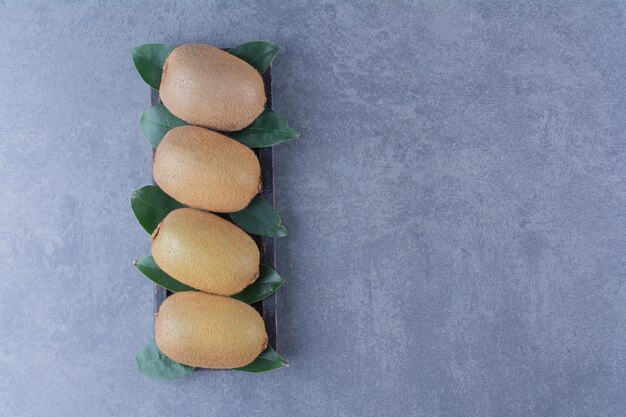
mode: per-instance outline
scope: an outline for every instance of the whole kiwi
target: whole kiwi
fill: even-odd
[[[195,291],[177,293],[168,297],[161,305],[155,321],[155,339],[160,350],[168,357],[177,362],[191,366],[220,369],[235,368],[250,364],[266,348],[268,339],[263,320],[256,310],[243,302],[227,297],[217,296]]]
[[[153,176],[156,183],[168,194],[177,200],[187,205],[215,212],[234,212],[244,209],[260,190],[260,165],[257,157],[251,149],[240,143],[223,135],[198,126],[180,126],[169,131],[157,147],[153,165]]]
[[[250,236],[233,224],[211,213],[190,208],[180,208],[169,213],[152,234],[151,252],[156,264],[165,272],[181,282],[204,292],[221,295],[230,295],[238,293],[258,278],[259,274],[260,253],[256,244]]]
[[[175,115],[189,123],[223,131],[239,131],[253,122],[263,111],[266,99],[262,77],[254,68],[244,61],[230,54],[212,46],[204,44],[185,44],[175,48],[166,59],[164,63],[159,91],[162,102]]]

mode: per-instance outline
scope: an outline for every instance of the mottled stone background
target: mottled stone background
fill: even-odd
[[[591,416],[622,417],[626,415],[626,7],[620,2],[405,2],[217,1],[76,1],[40,2],[0,0],[0,416],[136,416],[429,416]],[[146,42],[177,43],[199,41],[228,46],[256,38],[278,41],[284,48],[274,66],[275,106],[301,134],[301,140],[276,147],[276,205],[291,234],[277,242],[278,268],[288,281],[279,294],[280,348],[292,367],[260,376],[229,372],[200,372],[174,383],[145,380],[135,370],[134,353],[152,337],[152,285],[132,268],[131,260],[149,252],[149,241],[129,209],[129,194],[150,181],[150,151],[138,128],[139,117],[148,104],[148,88],[134,71],[129,49]]]

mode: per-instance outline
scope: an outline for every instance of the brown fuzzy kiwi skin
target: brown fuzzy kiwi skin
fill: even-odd
[[[169,213],[159,225],[152,237],[151,251],[156,264],[166,273],[183,283],[203,292],[226,296],[235,294],[241,291],[257,279],[259,275],[260,253],[257,245],[250,236],[233,224],[211,213],[190,208],[180,208]]]
[[[155,337],[158,347],[166,356],[175,361],[186,365],[204,368],[223,369],[237,368],[251,363],[266,348],[268,339],[263,320],[256,310],[243,302],[227,297],[217,296],[194,291],[177,293],[167,298],[161,305],[155,323]]]
[[[173,114],[189,123],[221,131],[237,131],[246,127],[262,113],[266,102],[265,92],[262,77],[254,68],[244,61],[224,51],[206,44],[185,44],[175,48],[165,60],[159,91],[162,102]]]
[[[197,126],[180,126],[168,131],[158,146],[155,155],[153,165],[153,176],[156,183],[169,195],[186,205],[214,212],[234,212],[244,209],[259,191],[261,178],[260,163],[253,151],[246,146],[219,133]]]

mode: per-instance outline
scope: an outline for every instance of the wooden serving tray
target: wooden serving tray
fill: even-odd
[[[259,158],[261,170],[261,190],[260,195],[272,205],[274,205],[273,190],[274,181],[273,172],[273,147],[262,148],[254,149],[255,153]],[[277,307],[276,292],[270,296],[252,305],[260,313],[263,318],[268,336],[268,343],[277,351]],[[266,237],[260,237],[251,235],[259,247],[261,256],[261,263],[275,269],[275,251],[274,238]],[[271,66],[263,73],[263,78],[267,100],[266,104],[267,108],[272,108],[272,93]],[[155,284],[154,287],[154,310],[156,314],[162,302],[172,293],[164,288]],[[157,91],[151,89],[151,105],[159,104],[160,100]],[[230,221],[229,216],[221,216],[224,218]]]

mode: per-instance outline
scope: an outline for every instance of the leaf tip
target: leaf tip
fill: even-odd
[[[145,45],[143,44],[139,45],[136,45],[130,49],[130,50],[132,54],[135,54]]]
[[[282,224],[278,226],[277,231],[277,236],[275,237],[284,237],[288,235],[287,229],[282,225]]]

